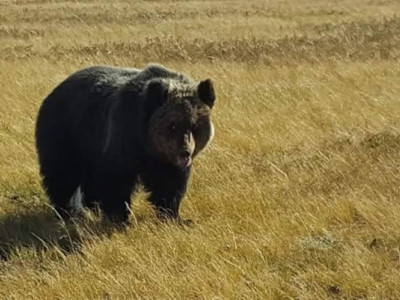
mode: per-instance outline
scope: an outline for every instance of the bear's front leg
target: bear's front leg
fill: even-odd
[[[158,219],[163,220],[172,220],[176,221],[180,224],[185,225],[190,225],[194,222],[190,219],[181,219],[179,212],[179,208],[181,201],[183,198],[184,194],[179,191],[175,195],[171,194],[170,195],[159,193],[152,193],[149,200],[155,208]]]
[[[173,194],[169,195],[167,193],[153,192],[150,197],[149,200],[155,208],[158,219],[180,219],[179,213],[179,209],[180,203],[184,195],[178,193],[174,196]]]
[[[180,204],[186,192],[190,171],[190,167],[182,170],[167,166],[157,166],[141,174],[141,178],[145,187],[151,194],[148,200],[149,200],[156,210],[157,217],[164,220],[167,219],[173,219],[183,223],[187,223],[180,218],[179,211]]]
[[[103,178],[99,182],[98,188],[99,194],[99,204],[106,217],[115,223],[124,224],[128,222],[129,215],[130,213],[131,195],[135,185],[134,179],[117,176],[108,176]]]

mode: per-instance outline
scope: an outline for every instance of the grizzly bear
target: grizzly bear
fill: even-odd
[[[131,196],[140,182],[149,193],[149,201],[154,207],[159,218],[180,220],[179,211],[180,203],[186,192],[193,160],[209,143],[213,137],[214,131],[210,116],[215,100],[215,93],[211,79],[197,82],[183,74],[172,71],[160,65],[150,64],[145,69],[121,68],[106,66],[94,66],[77,71],[56,87],[43,102],[39,110],[36,127],[36,141],[43,186],[58,216],[64,218],[73,215],[76,210],[82,208],[81,203],[92,209],[99,207],[107,217],[114,222],[123,223],[127,222],[130,210]]]

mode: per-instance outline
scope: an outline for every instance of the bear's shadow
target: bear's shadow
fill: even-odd
[[[78,221],[63,222],[57,219],[54,212],[50,206],[41,203],[32,206],[23,204],[19,207],[8,212],[0,216],[0,260],[9,260],[11,256],[15,254],[20,250],[26,249],[33,250],[38,253],[57,248],[57,252],[65,254],[80,252],[84,241],[97,236],[103,236],[110,237],[114,232],[122,230],[123,228],[110,223],[93,219],[78,220]]]

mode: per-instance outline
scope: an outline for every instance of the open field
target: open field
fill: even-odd
[[[9,299],[300,299],[400,299],[400,2],[396,0],[202,1],[120,1],[2,0],[0,4],[0,298]],[[40,186],[33,133],[37,110],[42,100],[59,82],[76,69],[97,64],[143,67],[149,62],[159,62],[199,79],[210,77],[214,80],[218,96],[214,114],[216,134],[213,144],[195,163],[190,188],[182,207],[182,216],[196,221],[192,228],[182,228],[172,224],[158,224],[141,191],[133,203],[132,226],[123,232],[93,219],[71,226],[57,223]]]

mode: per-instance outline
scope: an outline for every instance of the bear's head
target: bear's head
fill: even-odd
[[[211,110],[215,101],[215,94],[212,82],[208,79],[197,83],[180,81],[178,80],[153,79],[146,84],[145,93],[145,102],[149,112],[147,134],[147,147],[149,152],[160,160],[184,169],[190,166],[195,156],[201,152],[209,143],[212,139],[214,134],[214,128],[210,118]]]

